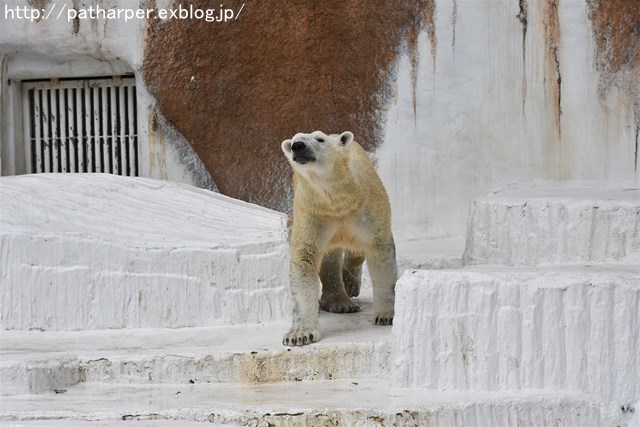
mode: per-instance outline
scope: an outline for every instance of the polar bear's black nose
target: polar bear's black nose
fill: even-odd
[[[304,142],[300,141],[296,141],[292,144],[291,149],[294,152],[302,151],[306,148],[306,144]]]

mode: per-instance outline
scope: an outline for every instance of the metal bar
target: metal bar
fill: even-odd
[[[113,86],[108,89],[110,93],[110,102],[109,106],[110,118],[110,133],[111,149],[112,173],[119,175],[122,175],[121,170],[119,139],[118,126],[117,127],[118,117],[118,104],[117,106],[118,99],[117,95],[118,91],[118,86]]]
[[[69,172],[75,173],[79,172],[78,168],[79,160],[78,151],[79,147],[77,133],[77,120],[75,99],[76,89],[74,88],[65,89],[66,95],[66,104],[68,137],[69,153]]]
[[[98,86],[92,89],[92,98],[91,111],[93,118],[93,125],[92,129],[93,141],[92,153],[94,161],[94,172],[103,172],[103,160],[101,156],[102,152],[100,134],[100,114],[98,109],[100,105],[100,95]]]
[[[133,142],[132,147],[133,156],[134,160],[133,164],[134,176],[139,176],[138,147],[137,124],[137,101],[136,88],[132,87],[130,91],[131,92],[130,101],[130,112],[132,119],[131,126],[129,130]]]
[[[60,150],[59,159],[59,172],[68,172],[69,170],[68,164],[69,160],[69,145],[67,139],[66,101],[65,89],[57,89],[56,92],[57,106],[58,120],[57,124],[58,140],[59,152]]]
[[[132,142],[129,129],[130,127],[130,119],[129,115],[130,109],[129,104],[130,92],[130,88],[126,87],[124,90],[124,98],[123,102],[124,112],[123,118],[124,122],[124,130],[126,137],[126,148],[127,150],[126,154],[127,160],[127,175],[129,176],[133,175],[132,148]]]
[[[54,88],[50,89],[51,102],[49,114],[50,114],[51,130],[52,128],[51,135],[52,147],[51,151],[52,157],[52,172],[61,172],[61,156],[60,131],[59,126],[60,122],[59,115],[59,106],[58,91]]]
[[[108,88],[100,87],[100,97],[99,112],[100,116],[101,158],[102,172],[108,173],[112,173],[110,149],[108,138],[109,127],[108,110],[108,101],[109,97],[108,92]]]
[[[50,115],[51,107],[51,97],[50,90],[44,90],[44,107],[42,113],[44,120],[43,127],[44,133],[43,144],[44,148],[43,153],[43,157],[44,165],[43,172],[48,173],[53,172],[52,140],[51,113]]]
[[[90,173],[95,172],[94,145],[93,132],[92,98],[92,91],[86,83],[83,88],[84,95],[83,98],[83,108],[82,112],[84,120],[84,135],[85,133],[84,143],[86,168],[86,172]]]
[[[33,90],[23,90],[23,98],[22,102],[23,110],[23,137],[25,145],[25,173],[35,173],[34,162],[34,154],[35,150],[34,148],[35,124],[33,112],[34,105],[33,94]]]
[[[117,123],[121,165],[121,174],[123,175],[130,176],[130,169],[128,148],[126,126],[125,128],[126,120],[125,112],[126,110],[126,92],[127,88],[122,84],[118,89],[118,119]]]
[[[64,91],[66,91],[66,102],[67,108],[68,138],[70,150],[69,155],[69,165],[70,167],[69,172],[73,172],[75,173],[79,172],[79,149],[77,129],[78,123],[77,124],[76,103],[75,101],[76,97],[76,88],[69,88]]]
[[[114,174],[113,163],[113,151],[111,129],[111,116],[110,112],[111,92],[110,87],[103,87],[102,90],[103,97],[102,102],[103,126],[103,132],[105,143],[106,152],[105,153],[105,165],[108,173]]]
[[[36,100],[36,107],[34,111],[36,118],[36,148],[35,146],[36,154],[36,173],[43,173],[45,168],[44,165],[45,160],[44,155],[44,115],[42,110],[43,106],[43,94],[42,90],[34,89],[34,97]]]
[[[77,146],[77,172],[86,172],[85,152],[84,122],[83,102],[84,94],[83,88],[74,88],[75,118],[75,130]]]

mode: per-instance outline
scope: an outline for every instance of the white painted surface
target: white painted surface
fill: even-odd
[[[511,186],[475,200],[470,207],[467,238],[464,260],[466,265],[475,264],[529,265],[568,263],[625,263],[640,266],[640,187],[630,188],[607,186],[582,186],[573,184],[553,185],[541,183],[537,185],[519,185]]]
[[[399,61],[393,96],[385,112],[384,141],[377,151],[379,173],[389,193],[393,212],[393,227],[397,238],[439,237],[464,233],[469,205],[474,199],[501,185],[532,180],[640,180],[640,168],[634,171],[635,127],[632,96],[614,87],[603,100],[598,93],[598,75],[594,63],[595,46],[587,13],[587,6],[583,0],[565,0],[558,2],[560,31],[559,56],[561,76],[561,117],[557,122],[557,102],[553,93],[554,75],[549,73],[549,58],[545,58],[546,40],[542,12],[544,0],[527,0],[528,22],[524,43],[522,25],[518,18],[520,2],[511,0],[437,0],[435,8],[436,54],[432,58],[430,41],[424,31],[419,38],[417,77],[414,114],[414,88],[411,82],[411,61],[406,53]]]
[[[282,214],[190,186],[147,179],[95,174],[82,175],[50,174],[0,178],[0,254],[3,268],[0,274],[1,325],[3,329],[32,329],[61,330],[142,327],[177,327],[282,320],[289,317],[287,263],[289,252],[286,230],[286,217]]]
[[[365,380],[338,380],[334,381],[262,384],[223,384],[117,386],[98,384],[85,384],[59,395],[21,396],[10,396],[3,399],[0,418],[7,420],[51,419],[112,421],[161,419],[194,421],[244,425],[353,425],[371,426],[458,425],[472,426],[479,425],[504,426],[510,425],[605,426],[619,425],[622,416],[607,413],[586,397],[578,394],[554,393],[538,390],[503,392],[456,392],[403,390],[390,388],[385,381]]]
[[[392,379],[395,386],[435,389],[490,390],[508,390],[537,388],[570,390],[587,394],[617,408],[637,401],[640,397],[640,314],[640,267],[593,269],[582,267],[566,267],[559,269],[499,269],[487,267],[452,271],[407,271],[398,282],[393,345]]]

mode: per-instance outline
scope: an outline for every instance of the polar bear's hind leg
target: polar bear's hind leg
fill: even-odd
[[[320,307],[325,311],[337,313],[350,313],[359,311],[360,307],[351,300],[345,289],[345,284],[343,280],[344,249],[333,249],[324,256],[320,270],[320,279],[322,283],[322,295],[320,303]]]
[[[344,253],[344,259],[342,271],[342,276],[346,292],[349,297],[356,297],[360,295],[362,268],[365,258],[362,254],[348,250]]]

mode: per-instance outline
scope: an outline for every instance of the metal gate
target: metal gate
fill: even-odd
[[[115,77],[113,78],[34,81],[23,81],[23,94],[25,149],[28,173],[61,172],[99,172],[130,176],[139,176],[135,78]]]

